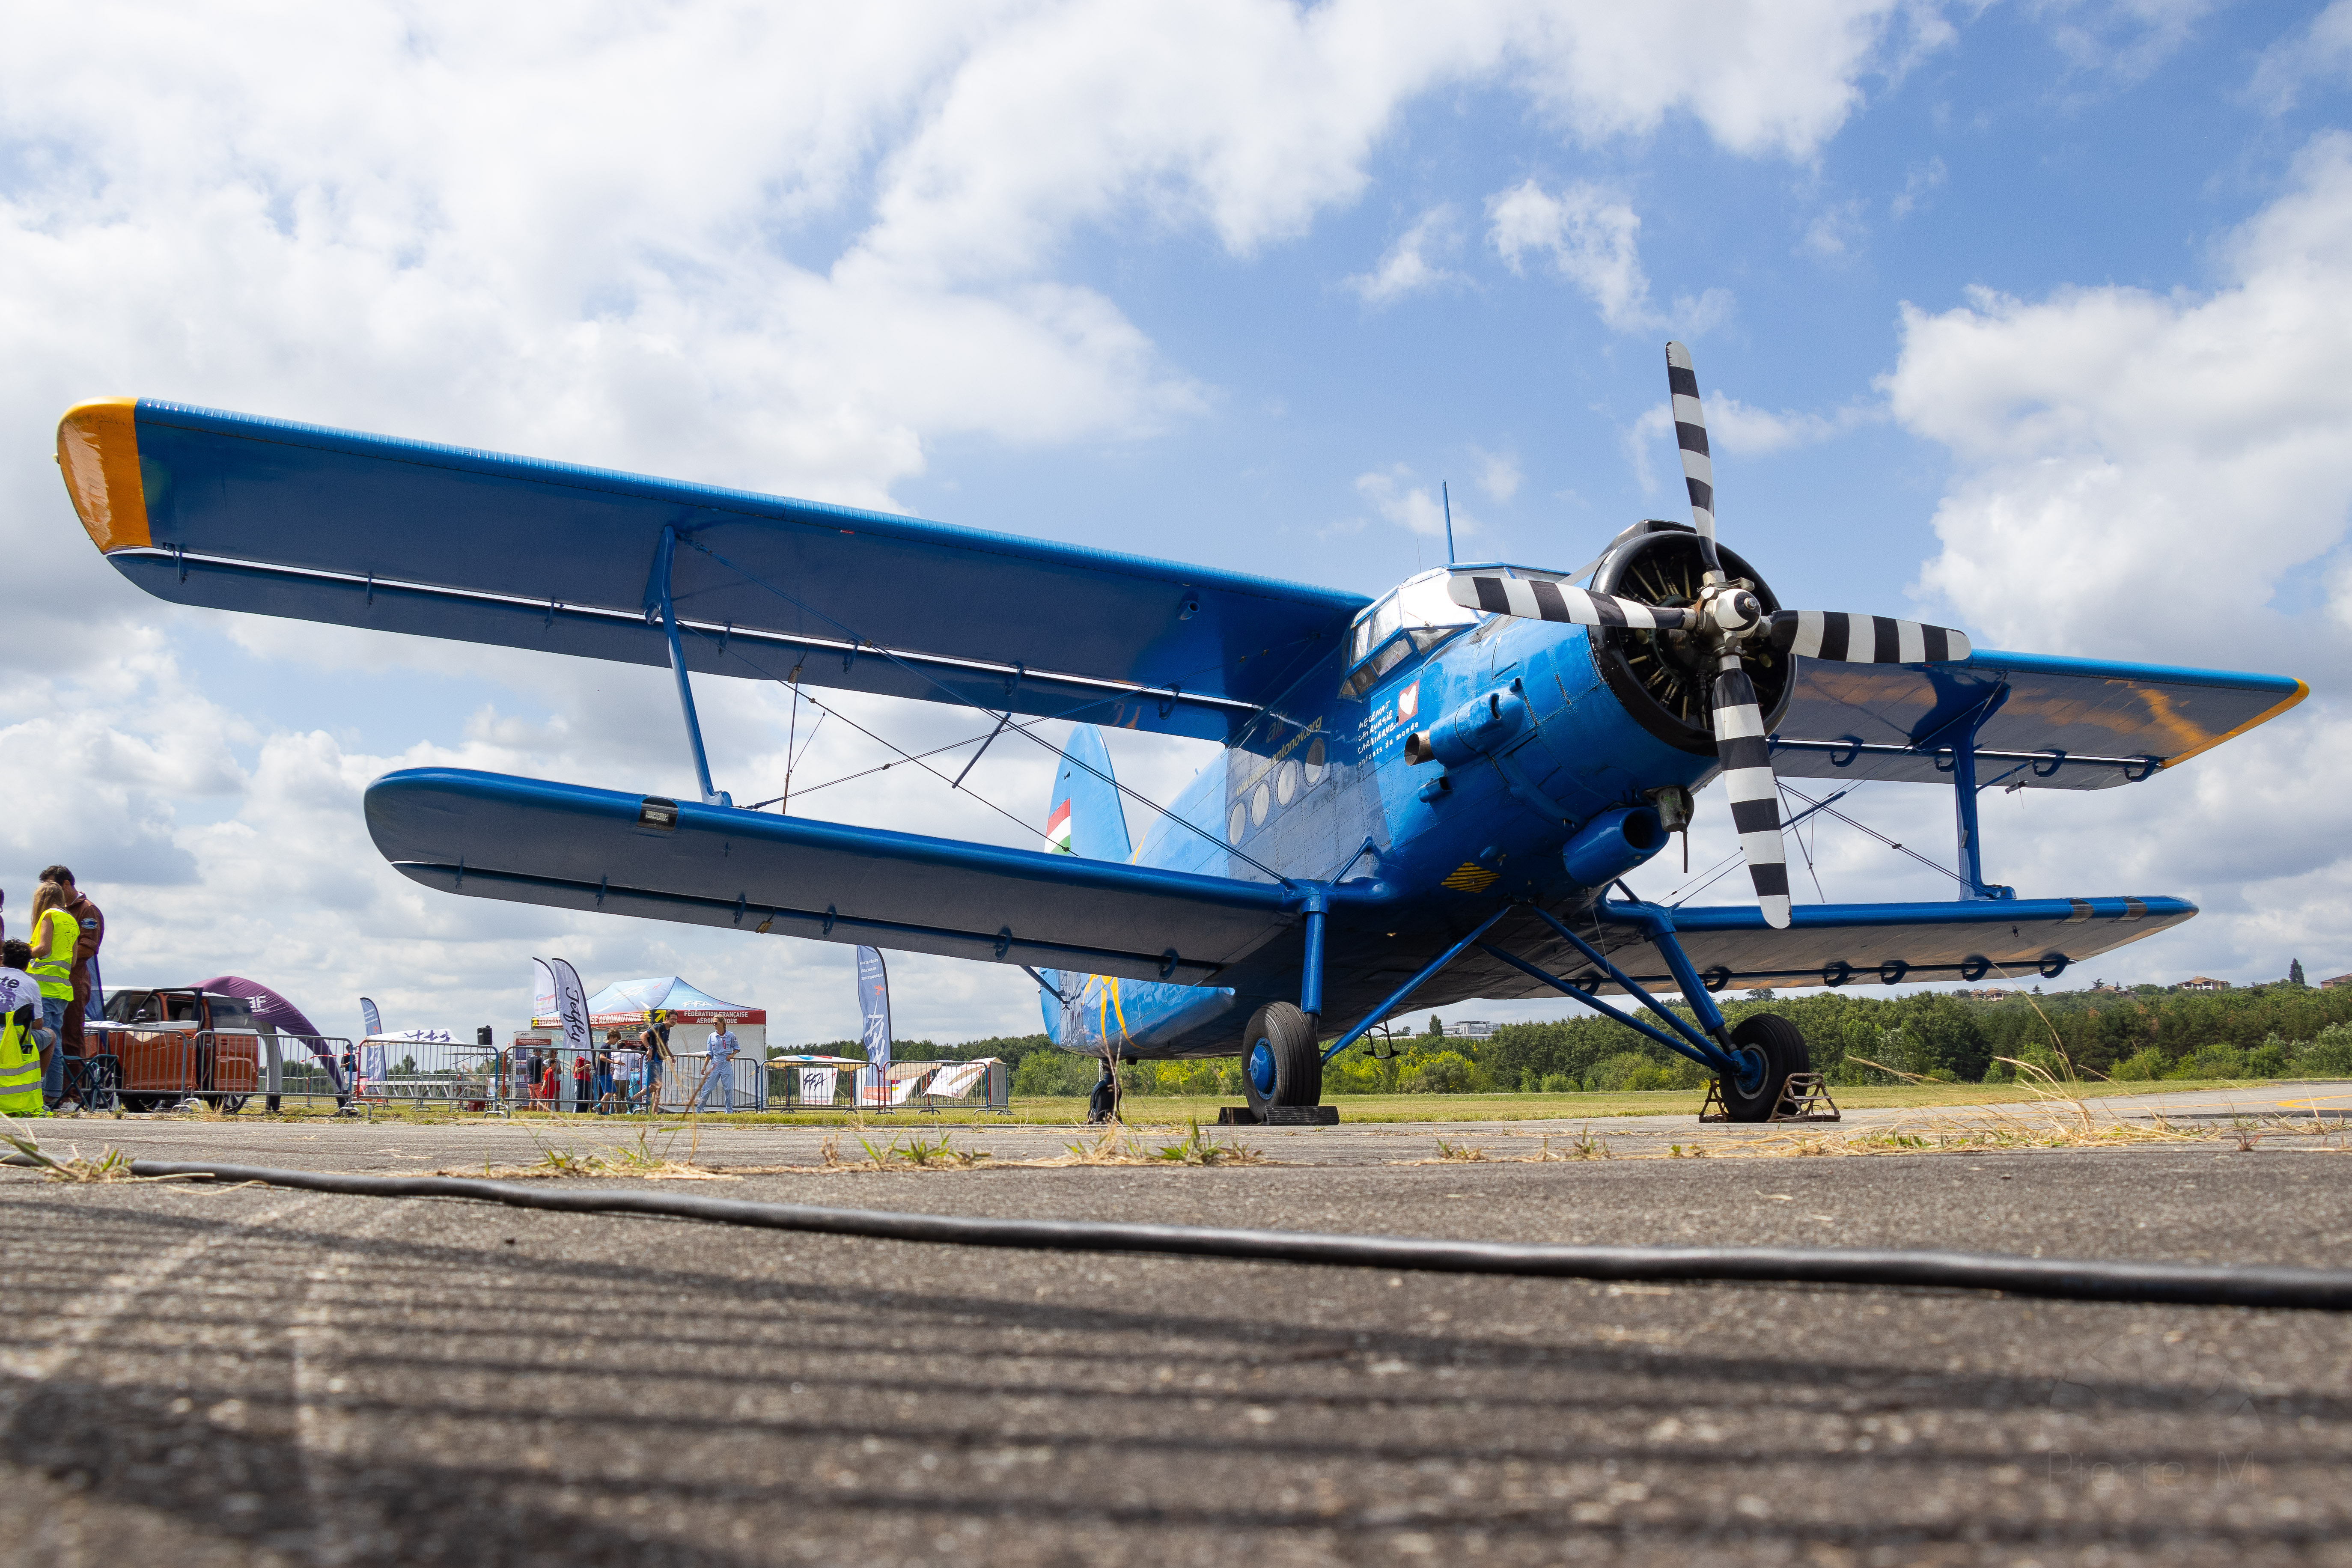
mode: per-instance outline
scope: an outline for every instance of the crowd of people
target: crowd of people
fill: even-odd
[[[618,1029],[609,1030],[601,1048],[592,1054],[576,1054],[567,1072],[559,1051],[531,1051],[518,1065],[519,1087],[539,1110],[553,1112],[569,1100],[568,1110],[580,1113],[611,1114],[659,1109],[665,1075],[676,1069],[669,1041],[673,1025],[666,1014],[656,1010],[640,1034],[630,1039]],[[706,1043],[707,1063],[688,1095],[697,1109],[735,1110],[733,1059],[741,1048],[735,1034],[722,1022],[713,1028]],[[572,1092],[566,1097],[563,1079],[569,1076]]]
[[[104,916],[79,888],[70,868],[55,864],[44,869],[34,900],[30,939],[7,940],[0,924],[0,1111],[12,1116],[37,1116],[79,1109],[79,1084],[68,1074],[68,1065],[85,1055],[84,1026],[96,959],[104,937]]]

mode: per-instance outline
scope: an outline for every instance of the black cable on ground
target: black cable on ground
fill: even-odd
[[[1728,1281],[1985,1290],[2063,1300],[2352,1310],[2352,1270],[2035,1258],[1992,1254],[1879,1249],[1601,1247],[1461,1241],[1104,1222],[963,1217],[761,1203],[625,1189],[553,1187],[470,1178],[374,1176],[141,1159],[131,1166],[137,1176],[196,1176],[354,1195],[463,1198],[562,1213],[636,1215],[773,1229],[928,1243],[1054,1251],[1146,1254],[1397,1270],[1643,1281]]]

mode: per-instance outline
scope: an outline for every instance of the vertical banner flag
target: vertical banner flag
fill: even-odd
[[[583,986],[574,968],[567,961],[558,958],[549,963],[555,982],[556,1014],[561,1019],[565,1039],[564,1050],[575,1057],[590,1053],[593,1038]]]
[[[365,1037],[383,1034],[382,1019],[377,1005],[370,998],[362,996],[360,1000]]]
[[[858,946],[856,952],[858,997],[864,1021],[863,1038],[868,1066],[858,1072],[859,1098],[860,1104],[888,1105],[887,1074],[891,1062],[892,1041],[887,973],[881,952],[873,947]]]

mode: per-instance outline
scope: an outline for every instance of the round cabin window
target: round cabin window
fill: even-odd
[[[1311,787],[1320,783],[1326,773],[1326,748],[1324,740],[1318,737],[1311,742],[1306,752],[1304,773],[1307,785]]]
[[[1268,785],[1261,781],[1253,792],[1250,798],[1250,812],[1253,824],[1261,826],[1265,821],[1269,810],[1270,794]]]
[[[1296,761],[1285,761],[1276,773],[1275,787],[1278,803],[1286,806],[1295,798],[1298,788],[1299,768]]]
[[[1229,842],[1237,844],[1242,838],[1246,824],[1246,806],[1237,800],[1233,805],[1229,819],[1228,829]]]

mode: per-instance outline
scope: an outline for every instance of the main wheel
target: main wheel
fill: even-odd
[[[1242,1058],[1244,1089],[1251,1109],[1262,1115],[1269,1106],[1299,1107],[1319,1104],[1322,1066],[1314,1027],[1301,1009],[1288,1003],[1273,1003],[1257,1010],[1244,1036]]]
[[[248,1096],[242,1094],[215,1094],[202,1096],[222,1115],[234,1115],[239,1112],[247,1102]]]
[[[1731,1033],[1732,1050],[1746,1071],[1718,1078],[1720,1091],[1730,1120],[1736,1122],[1760,1122],[1768,1121],[1778,1105],[1787,1079],[1792,1073],[1809,1070],[1809,1058],[1801,1030],[1783,1017],[1760,1013],[1745,1018]]]

